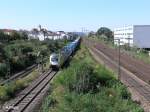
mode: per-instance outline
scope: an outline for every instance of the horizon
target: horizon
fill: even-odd
[[[50,30],[55,31],[62,30],[68,32],[82,32],[83,28],[88,30],[89,31],[96,31],[101,27],[107,27],[111,29],[112,30],[115,28],[134,25],[150,25],[150,20],[149,22],[150,17],[148,14],[150,9],[149,5],[150,1],[146,0],[140,1],[133,0],[131,1],[128,0],[124,1],[116,0],[115,2],[112,0],[88,0],[90,1],[84,0],[80,1],[78,0],[74,1],[64,0],[61,1],[57,0],[54,1],[44,0],[42,2],[35,0],[30,1],[28,0],[12,0],[14,1],[4,0],[6,1],[1,1],[0,8],[1,17],[0,22],[0,29],[17,29],[15,30],[23,29],[30,30],[33,28],[37,28],[39,24],[43,27]]]

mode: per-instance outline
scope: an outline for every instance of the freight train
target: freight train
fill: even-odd
[[[80,43],[81,38],[79,36],[77,39],[63,47],[58,54],[54,53],[53,52],[50,56],[50,67],[53,69],[57,69],[61,68],[71,55],[74,54],[74,53],[79,45]]]

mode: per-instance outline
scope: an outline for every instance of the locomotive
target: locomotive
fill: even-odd
[[[72,42],[63,47],[58,54],[54,53],[53,52],[50,56],[50,67],[53,69],[57,69],[61,68],[71,55],[73,54],[80,43],[80,39],[82,38],[79,37]]]

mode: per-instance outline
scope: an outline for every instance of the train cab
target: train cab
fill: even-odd
[[[59,68],[59,58],[58,54],[54,53],[50,55],[50,67],[53,68]]]

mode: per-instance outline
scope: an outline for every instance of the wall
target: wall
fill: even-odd
[[[134,40],[134,45],[138,47],[139,48],[150,48],[150,25],[138,25],[140,26],[137,25],[135,26],[134,27],[134,37],[133,42]]]

